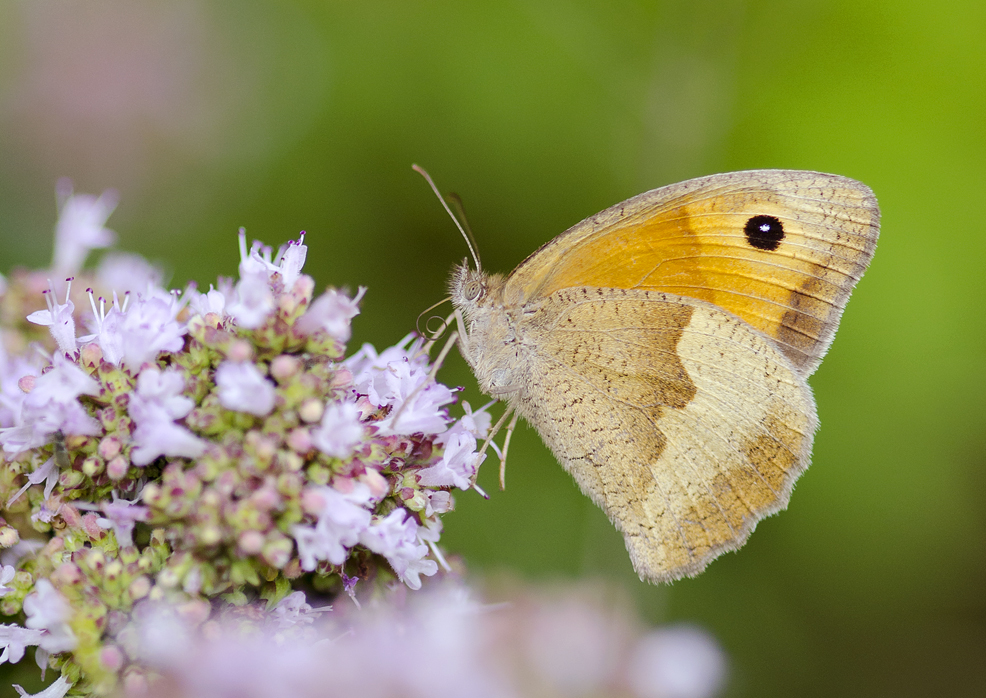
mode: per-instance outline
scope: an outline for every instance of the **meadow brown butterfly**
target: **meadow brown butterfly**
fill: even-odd
[[[459,347],[483,390],[529,421],[580,487],[623,533],[634,568],[643,580],[668,581],[700,573],[718,554],[741,547],[759,520],[786,507],[796,478],[807,468],[818,417],[807,377],[815,370],[832,340],[849,295],[873,256],[879,229],[879,209],[870,188],[845,177],[804,171],[760,170],[708,176],[649,191],[584,220],[537,250],[506,277],[463,266],[455,268],[450,289],[459,324]]]

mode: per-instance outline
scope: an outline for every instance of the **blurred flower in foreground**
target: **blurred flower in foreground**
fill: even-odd
[[[697,631],[678,639],[636,640],[590,607],[537,605],[523,615],[474,602],[440,551],[441,515],[454,508],[451,490],[473,488],[491,418],[483,408],[452,419],[453,390],[433,380],[427,344],[411,335],[379,353],[368,344],[345,360],[345,346],[364,288],[353,297],[332,288],[315,298],[313,280],[302,272],[307,250],[304,235],[275,251],[239,233],[239,280],[220,279],[208,292],[163,290],[159,271],[139,257],[118,255],[93,274],[83,270],[87,250],[112,242],[104,224],[116,200],[75,195],[65,183],[55,253],[56,266],[76,274],[62,283],[49,272],[15,271],[0,289],[0,549],[0,612],[15,622],[0,625],[0,664],[18,662],[32,646],[38,666],[58,669],[61,676],[38,696],[169,695],[205,696],[444,695],[619,695],[697,698],[714,694],[723,679],[722,657],[713,642]],[[446,578],[419,592],[428,577]]]
[[[359,608],[349,602],[320,611],[289,597],[271,611],[246,615],[242,611],[196,626],[173,610],[146,605],[136,619],[135,649],[162,677],[149,693],[152,698],[211,698],[220,694],[245,698],[328,698],[336,696],[434,698],[470,696],[475,698],[624,696],[628,698],[704,698],[715,695],[724,682],[725,662],[719,646],[705,633],[693,627],[671,627],[647,634],[639,631],[624,608],[604,603],[590,586],[515,591],[505,603],[484,606],[456,581],[448,577],[413,595],[391,589]],[[145,690],[141,679],[130,681],[133,693]],[[291,607],[291,612],[279,613],[283,604]]]

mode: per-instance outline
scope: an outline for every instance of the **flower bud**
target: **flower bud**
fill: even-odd
[[[109,478],[115,481],[123,480],[129,470],[130,464],[124,457],[118,455],[110,460],[106,465],[106,473]]]
[[[258,531],[252,530],[241,533],[238,540],[238,545],[241,552],[245,555],[255,555],[262,552],[265,540],[263,534]]]
[[[105,576],[108,581],[116,581],[123,574],[123,566],[119,561],[115,560],[106,565],[105,570]]]
[[[293,545],[292,541],[281,536],[280,538],[267,542],[263,549],[262,558],[266,563],[277,569],[284,568],[291,559],[293,551]]]
[[[117,646],[113,644],[108,644],[103,646],[99,653],[100,661],[104,668],[111,672],[116,672],[120,670],[126,662],[126,657],[122,650]]]
[[[122,447],[120,439],[114,436],[105,436],[100,442],[97,451],[100,456],[107,460],[109,460],[119,455]]]
[[[59,477],[59,483],[62,488],[66,490],[74,489],[82,485],[85,479],[85,474],[80,471],[70,470],[63,471]]]
[[[289,447],[295,452],[299,454],[306,454],[312,450],[313,444],[310,432],[307,429],[299,427],[289,432],[286,442]]]
[[[128,595],[132,601],[136,601],[145,597],[149,594],[152,585],[150,580],[147,576],[141,575],[134,579],[130,584],[128,588]]]
[[[99,365],[103,358],[103,351],[97,342],[92,342],[83,346],[80,351],[80,359],[83,365],[89,367],[95,367]]]
[[[90,456],[83,461],[82,468],[82,472],[86,475],[91,478],[93,477],[102,471],[104,466],[102,461],[98,458],[93,456]]]
[[[298,410],[299,417],[306,423],[315,423],[321,420],[325,409],[323,401],[313,398],[309,398],[302,403]]]
[[[270,375],[280,383],[284,383],[295,376],[301,368],[301,362],[294,356],[284,354],[274,358],[271,362],[270,367]]]
[[[71,585],[79,583],[83,578],[83,572],[79,566],[71,562],[66,562],[59,565],[54,574],[53,578],[65,585]]]
[[[16,544],[20,539],[19,532],[15,529],[9,526],[3,526],[0,530],[0,548],[9,548]]]

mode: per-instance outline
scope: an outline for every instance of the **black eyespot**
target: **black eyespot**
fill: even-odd
[[[774,251],[780,246],[785,234],[782,224],[777,217],[766,215],[758,215],[750,218],[747,222],[744,229],[746,237],[750,245],[760,250]]]

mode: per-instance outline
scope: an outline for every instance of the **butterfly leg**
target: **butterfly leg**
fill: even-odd
[[[519,416],[518,412],[514,411],[513,416],[507,428],[501,455],[500,456],[500,465],[499,476],[501,491],[505,489],[505,471],[507,455],[510,442],[513,433]]]
[[[492,445],[496,451],[496,447],[492,440],[503,426],[506,421],[514,411],[513,407],[508,407],[491,429],[486,439],[477,454],[478,458],[482,458],[488,448]],[[513,421],[508,429],[513,430]]]
[[[491,430],[487,438],[478,452],[477,457],[482,458],[486,451],[491,446],[498,451],[500,462],[499,477],[501,490],[505,489],[505,469],[507,453],[511,437],[520,414],[512,408],[508,407]],[[506,428],[506,434],[502,450],[498,450],[493,440],[503,426],[512,414],[512,418]]]

